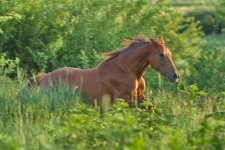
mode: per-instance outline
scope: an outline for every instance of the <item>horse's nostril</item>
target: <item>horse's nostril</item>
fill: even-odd
[[[175,79],[179,78],[179,74],[178,76],[176,73],[173,75],[174,79]]]

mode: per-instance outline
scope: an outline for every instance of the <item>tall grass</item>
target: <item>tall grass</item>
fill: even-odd
[[[154,107],[153,110],[134,108],[127,108],[127,104],[122,101],[118,101],[111,106],[109,110],[102,112],[99,109],[88,106],[83,102],[78,94],[65,87],[58,89],[46,91],[42,91],[35,87],[31,88],[24,88],[24,84],[13,81],[6,77],[1,76],[0,80],[1,84],[0,99],[0,148],[5,149],[208,149],[220,149],[224,148],[224,144],[225,136],[224,132],[225,128],[224,112],[225,106],[225,96],[221,95],[209,96],[200,94],[196,86],[188,86],[181,90],[173,92],[167,92],[163,89],[153,94],[148,92],[147,97]]]

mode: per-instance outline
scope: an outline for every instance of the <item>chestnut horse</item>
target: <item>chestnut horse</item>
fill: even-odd
[[[42,81],[48,74],[46,73],[43,73],[39,74],[31,78],[28,82],[29,87],[30,86],[35,85],[41,86],[40,85]]]
[[[100,106],[103,102],[103,96],[107,94],[111,101],[113,101],[119,98],[124,99],[132,108],[138,101],[138,103],[145,99],[144,93],[145,91],[145,81],[143,75],[148,67],[149,65],[170,81],[174,83],[178,81],[179,77],[179,74],[172,60],[172,56],[170,50],[166,46],[161,36],[155,39],[148,37],[143,36],[133,40],[127,40],[125,43],[125,48],[119,51],[111,52],[106,54],[109,58],[101,63],[94,69],[81,69],[68,67],[60,68],[49,73],[47,75],[45,74],[42,80],[39,85],[42,88],[53,86],[54,87],[64,83],[71,85],[72,87],[76,87],[82,91],[82,95],[87,99],[89,104],[94,105],[95,101]],[[136,102],[133,100],[137,100]]]

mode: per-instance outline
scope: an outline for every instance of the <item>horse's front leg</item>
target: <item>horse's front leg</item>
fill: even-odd
[[[115,91],[113,93],[113,99],[115,100],[120,98],[125,100],[129,105],[131,107],[133,107],[140,106],[140,105],[143,100],[145,100],[144,92],[145,90],[145,82],[143,78],[141,78],[138,82],[137,80],[134,82],[129,82],[129,84],[121,84],[123,85],[119,88],[115,89]]]
[[[139,82],[138,84],[137,93],[137,98],[140,103],[146,100],[146,98],[144,94],[146,89],[145,81],[143,77],[142,77]]]
[[[129,105],[131,107],[141,106],[140,105],[141,101],[140,100],[138,97],[137,92],[137,90],[129,92],[127,92],[121,93],[123,92],[119,92],[113,96],[113,97],[114,100],[118,99],[122,99],[126,101]]]
[[[142,79],[139,81],[138,89],[137,87],[138,99],[138,106],[141,108],[147,108],[145,107],[144,107],[142,103],[145,101],[146,101],[146,97],[145,97],[144,93],[146,89],[145,82],[144,78],[140,78]],[[153,106],[147,106],[148,111],[149,110],[152,110],[153,108]]]

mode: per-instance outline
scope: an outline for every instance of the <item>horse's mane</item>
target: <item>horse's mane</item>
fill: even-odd
[[[131,50],[132,48],[143,45],[147,43],[152,43],[152,38],[150,36],[140,35],[135,39],[133,40],[125,40],[122,44],[126,47],[120,50],[115,51],[102,54],[107,57],[109,58],[105,61],[107,61],[111,60],[126,52]]]

